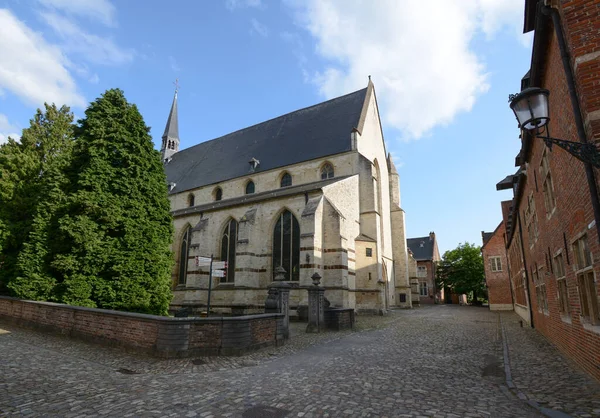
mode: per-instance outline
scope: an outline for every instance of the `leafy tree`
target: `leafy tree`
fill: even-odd
[[[452,250],[446,251],[438,264],[436,272],[436,279],[439,286],[450,288],[454,293],[461,294],[473,292],[473,301],[477,304],[477,295],[485,295],[485,280],[483,259],[481,253],[481,247],[469,243],[465,243]]]
[[[66,171],[70,184],[65,206],[51,223],[53,227],[49,249],[50,269],[57,282],[52,297],[64,303],[86,306],[166,315],[171,296],[170,283],[172,256],[169,248],[173,232],[165,176],[159,154],[154,148],[149,132],[136,106],[128,103],[120,89],[107,91],[89,106],[77,129],[72,163]]]
[[[0,147],[0,292],[5,293],[10,287],[16,296],[37,299],[44,299],[44,297],[24,290],[15,279],[23,274],[22,264],[19,260],[36,223],[43,217],[38,214],[40,207],[47,206],[52,196],[51,192],[53,179],[70,158],[73,139],[73,117],[68,107],[58,108],[54,105],[45,104],[45,111],[38,109],[28,128],[23,130],[20,142],[11,139]],[[32,267],[40,264],[40,259],[33,259],[26,267]],[[44,286],[32,280],[27,286],[40,285],[40,291]]]

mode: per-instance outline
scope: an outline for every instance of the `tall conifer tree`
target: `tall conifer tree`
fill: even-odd
[[[57,279],[56,299],[68,304],[159,314],[166,314],[171,297],[170,280],[172,257],[169,247],[172,237],[172,222],[167,194],[166,180],[159,153],[154,149],[149,130],[136,106],[128,103],[120,89],[107,91],[89,106],[76,131],[76,142],[69,174],[71,185],[68,207],[57,221],[58,229],[53,239],[52,268]]]
[[[50,200],[53,196],[49,191],[55,187],[50,185],[56,181],[56,177],[70,161],[73,138],[73,117],[68,107],[58,108],[54,105],[45,104],[45,111],[38,109],[28,128],[24,129],[19,143],[9,138],[8,142],[0,147],[0,291],[6,292],[8,286],[16,296],[35,299],[46,299],[49,295],[48,283],[21,282],[27,287],[39,287],[40,293],[31,292],[20,286],[18,277],[23,275],[22,264],[18,261],[34,229],[35,219],[41,220],[38,211],[42,205],[46,211],[53,210]],[[26,268],[43,265],[43,254],[42,258],[31,257]]]

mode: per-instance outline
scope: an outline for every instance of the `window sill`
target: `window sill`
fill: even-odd
[[[582,317],[580,317],[580,320],[582,324],[584,329],[595,333],[598,334],[600,334],[600,325],[594,325],[590,323],[589,322],[588,320]]]
[[[562,322],[570,324],[572,324],[572,321],[570,315],[562,314],[560,315]]]
[[[235,287],[235,283],[220,283],[214,288],[217,289],[229,288],[233,288]]]

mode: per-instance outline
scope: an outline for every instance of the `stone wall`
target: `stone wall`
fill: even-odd
[[[283,314],[264,314],[248,316],[213,318],[175,318],[73,306],[44,302],[27,301],[0,296],[0,318],[19,325],[108,345],[119,346],[161,357],[184,357],[198,355],[237,355],[266,346],[283,344]]]

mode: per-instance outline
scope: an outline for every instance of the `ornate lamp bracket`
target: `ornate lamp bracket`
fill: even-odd
[[[543,139],[550,150],[554,144],[565,150],[576,158],[585,163],[589,163],[596,168],[600,168],[600,153],[594,144],[569,141],[551,137],[546,134],[546,135],[537,134],[537,137]]]

